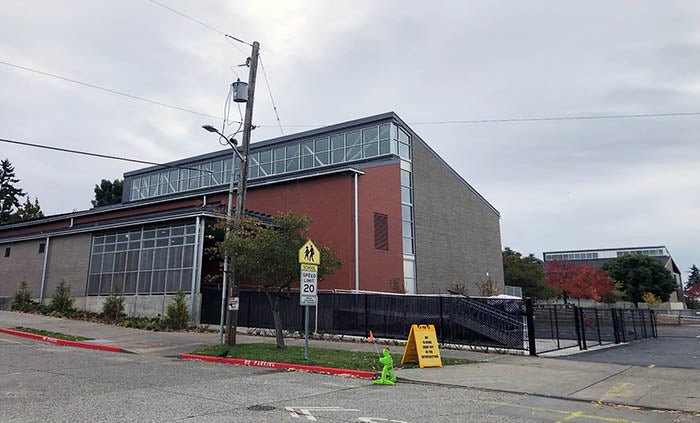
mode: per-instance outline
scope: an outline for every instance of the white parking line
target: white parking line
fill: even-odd
[[[356,412],[361,411],[357,409],[345,409],[341,407],[307,407],[303,406],[301,407],[285,407],[285,410],[289,412],[292,417],[296,418],[300,418],[300,414],[301,415],[312,421],[318,421],[311,413],[311,411],[322,411],[345,412],[349,411]]]

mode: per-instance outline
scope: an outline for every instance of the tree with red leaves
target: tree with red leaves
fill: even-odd
[[[592,299],[599,302],[601,297],[614,289],[614,282],[604,270],[590,266],[577,264],[566,261],[556,261],[547,263],[545,270],[545,283],[552,288],[557,291],[559,297],[566,302],[570,299]]]

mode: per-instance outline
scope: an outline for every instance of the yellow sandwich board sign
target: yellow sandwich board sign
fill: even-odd
[[[402,363],[418,363],[420,368],[429,367],[442,367],[439,349],[434,325],[415,325],[414,323],[411,327],[407,343],[403,354]]]

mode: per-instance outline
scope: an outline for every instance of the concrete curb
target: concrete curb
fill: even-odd
[[[81,341],[73,341],[60,339],[11,329],[4,328],[0,328],[0,333],[4,333],[8,334],[42,341],[64,346],[78,347],[81,348],[114,352],[126,352],[121,347],[97,344]]]
[[[248,366],[279,369],[287,369],[329,374],[336,375],[351,376],[361,378],[370,379],[374,377],[375,372],[357,370],[333,368],[327,367],[285,363],[272,362],[249,359],[228,358],[207,356],[188,354],[183,354],[179,357],[184,360],[196,360],[210,362]]]

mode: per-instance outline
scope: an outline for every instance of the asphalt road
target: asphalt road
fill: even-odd
[[[282,422],[299,423],[307,421],[346,422],[451,422],[458,421],[481,422],[690,422],[699,419],[690,415],[621,407],[612,407],[589,402],[558,400],[545,397],[425,384],[400,383],[393,387],[377,386],[366,380],[297,372],[291,372],[186,361],[154,355],[122,354],[63,347],[0,334],[0,414],[2,422],[32,422],[36,421],[69,422],[95,421],[104,422],[169,422],[176,421],[199,422]]]
[[[693,369],[700,370],[700,326],[693,327],[689,326],[658,326],[659,337],[646,340],[633,342],[623,345],[586,352],[582,352],[572,356],[564,357],[560,359],[649,367],[663,367]]]

